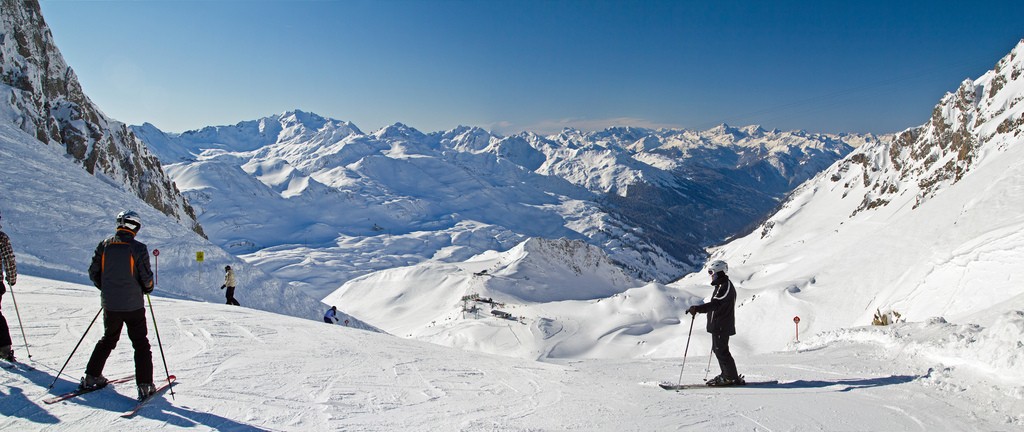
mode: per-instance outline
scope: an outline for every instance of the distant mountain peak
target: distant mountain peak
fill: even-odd
[[[419,139],[425,137],[423,133],[414,128],[399,122],[395,123],[384,127],[373,133],[372,135],[378,138],[408,138]]]
[[[913,208],[917,208],[943,190],[957,183],[980,163],[985,156],[1008,145],[1024,133],[1024,39],[1011,52],[997,63],[994,69],[975,80],[964,80],[956,91],[947,93],[933,109],[931,118],[926,124],[903,131],[892,140],[867,146],[851,155],[831,171],[830,178],[834,181],[844,181],[844,187],[851,188],[862,183],[871,189],[854,213],[886,206],[905,194],[910,193],[914,196]],[[842,180],[848,177],[855,172],[856,179]]]

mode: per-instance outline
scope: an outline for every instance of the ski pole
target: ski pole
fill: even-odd
[[[713,350],[713,344],[712,347],[709,351],[709,359],[708,364],[705,370],[706,373],[704,378],[705,380],[706,381],[710,372],[711,358],[712,358]]]
[[[691,323],[689,330],[686,346],[684,351],[684,355],[680,372],[680,375],[676,386],[681,385],[681,381],[683,373],[683,369],[685,368],[686,357],[688,352],[688,348],[689,346],[696,314],[692,314]]]
[[[20,316],[20,312],[17,304],[13,284],[10,287],[10,292],[16,311],[16,313],[23,338],[27,355],[30,360],[33,359],[29,350],[29,346],[22,321]]]
[[[102,306],[94,317],[73,350],[53,381],[48,388],[52,389],[54,385],[57,381],[65,368],[84,339],[100,314],[103,310]]]
[[[171,380],[165,357],[164,352],[157,325],[157,323],[150,296],[147,292],[146,296],[150,309],[154,325],[154,330],[157,337],[159,350],[160,350],[161,356],[165,369],[165,373],[167,377],[167,381],[170,385]],[[172,399],[174,399],[174,392],[173,385],[170,389],[170,394],[172,395]]]

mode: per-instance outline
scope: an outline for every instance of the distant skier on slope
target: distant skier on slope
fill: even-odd
[[[0,265],[0,276],[5,276],[7,283],[13,287],[16,283],[17,275],[15,256],[8,237],[3,231],[0,231]],[[12,347],[12,341],[7,322],[0,309],[0,358],[11,362],[15,361],[14,353]],[[2,301],[3,294],[6,293],[6,287],[0,279],[0,301]]]
[[[734,286],[727,276],[728,267],[726,262],[717,259],[708,265],[708,272],[712,279],[711,283],[715,288],[710,301],[705,304],[691,306],[686,312],[695,315],[699,313],[709,313],[707,330],[712,336],[712,349],[720,365],[721,374],[707,382],[707,386],[727,386],[744,384],[743,378],[739,375],[728,345],[730,336],[735,335],[735,310],[736,292]]]
[[[80,383],[81,389],[94,389],[106,386],[108,381],[102,374],[106,361],[119,340],[122,328],[126,328],[134,350],[135,372],[139,401],[156,392],[153,382],[153,367],[151,347],[147,335],[147,326],[144,296],[154,290],[153,272],[150,268],[148,246],[134,239],[141,227],[141,219],[137,213],[129,210],[118,213],[116,234],[97,245],[89,270],[90,279],[101,292],[101,302],[103,310],[104,335],[97,343],[86,367],[85,374]]]
[[[337,311],[336,306],[332,306],[329,310],[327,310],[324,316],[324,322],[326,323],[333,324],[337,323],[338,319],[336,315]]]
[[[234,273],[230,265],[226,265],[225,268],[225,283],[219,288],[226,289],[226,304],[239,306],[240,305],[234,297],[234,293],[236,286],[236,281]]]

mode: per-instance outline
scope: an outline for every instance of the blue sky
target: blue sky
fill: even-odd
[[[210,125],[227,125],[296,109],[353,122],[367,133],[398,121],[428,133],[467,124],[506,134],[527,130],[549,133],[568,126],[590,131],[616,125],[707,129],[721,123],[826,132],[893,132],[924,123],[941,97],[967,79],[980,77],[1024,37],[1024,7],[1015,1],[588,1],[91,1],[40,0],[44,16],[65,59],[76,72],[87,94],[108,116],[134,125],[149,122],[166,131],[180,132]]]

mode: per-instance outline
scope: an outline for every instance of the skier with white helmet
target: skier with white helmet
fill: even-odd
[[[708,313],[707,331],[712,335],[712,350],[719,362],[721,374],[707,382],[707,386],[728,386],[745,384],[743,378],[738,374],[735,362],[729,350],[729,337],[736,334],[735,325],[735,313],[736,291],[734,286],[727,275],[728,267],[727,262],[716,260],[708,264],[708,273],[712,279],[711,283],[715,288],[710,301],[704,304],[691,306],[686,312],[695,315],[699,313]]]
[[[119,340],[123,326],[127,328],[127,333],[134,349],[135,375],[140,400],[156,392],[153,382],[153,366],[151,348],[147,335],[144,295],[154,291],[153,273],[150,266],[147,246],[134,238],[141,228],[141,219],[137,213],[129,210],[118,213],[116,234],[98,244],[89,271],[90,279],[101,292],[101,302],[103,309],[104,334],[97,344],[87,364],[85,374],[80,383],[81,389],[95,389],[107,385],[108,380],[101,375],[106,361]]]

